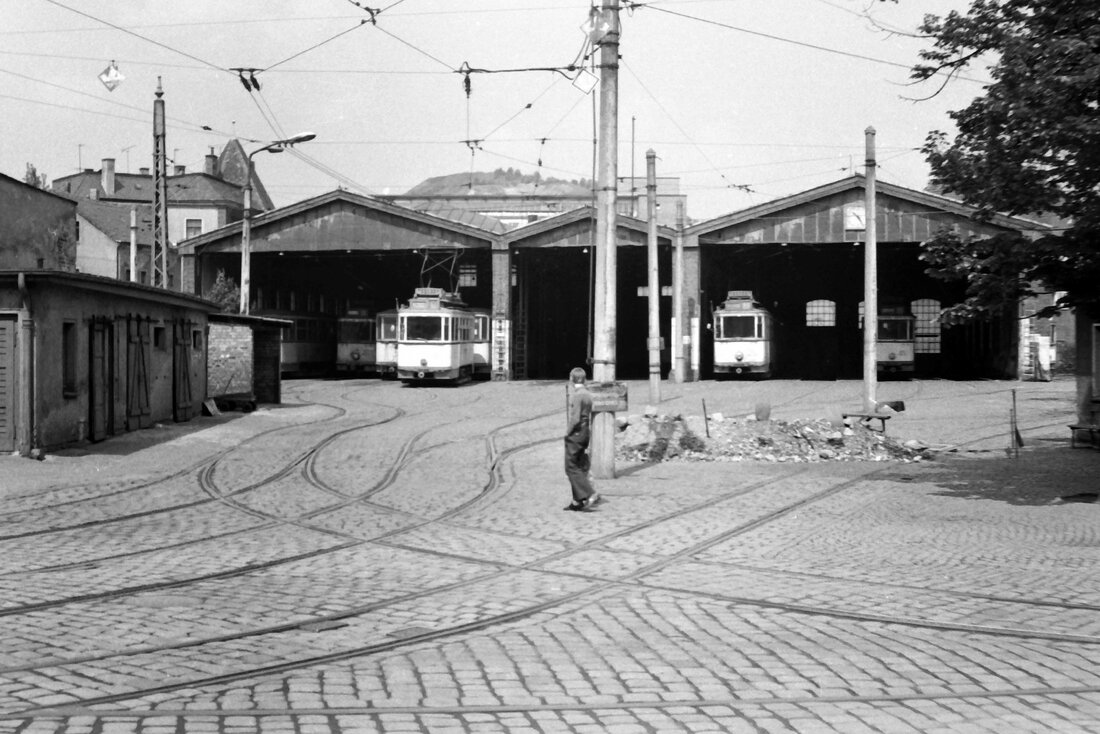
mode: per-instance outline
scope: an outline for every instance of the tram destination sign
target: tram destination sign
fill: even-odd
[[[588,382],[587,387],[592,396],[593,402],[592,412],[626,412],[628,408],[628,392],[627,385],[622,382]]]

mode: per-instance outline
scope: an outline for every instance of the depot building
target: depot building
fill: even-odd
[[[573,366],[587,364],[591,355],[595,277],[596,212],[591,206],[581,206],[513,226],[475,211],[434,207],[430,212],[382,199],[339,190],[253,216],[250,229],[250,313],[291,321],[284,334],[284,370],[295,374],[323,374],[333,369],[337,318],[349,312],[378,312],[408,301],[416,287],[432,286],[459,293],[467,305],[491,311],[493,379],[563,379]],[[793,379],[858,379],[862,374],[862,319],[864,242],[864,178],[856,175],[791,196],[681,228],[657,226],[663,375],[673,363],[672,319],[681,319],[688,380],[713,377],[712,314],[730,291],[748,291],[773,314],[776,334],[774,377]],[[878,302],[915,316],[916,377],[1016,378],[1022,340],[1015,312],[971,325],[946,327],[938,321],[939,309],[963,300],[963,285],[931,279],[919,258],[920,244],[946,228],[964,238],[982,238],[1005,232],[1039,233],[1045,226],[1026,219],[1001,216],[978,222],[974,209],[951,199],[878,181],[876,188]],[[617,217],[617,283],[616,372],[619,379],[644,379],[648,374],[647,221],[624,213]],[[220,272],[240,282],[242,224],[235,222],[179,243],[183,290],[201,295],[209,291]],[[682,246],[682,310],[672,313],[673,251]]]

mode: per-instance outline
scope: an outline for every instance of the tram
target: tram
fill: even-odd
[[[333,316],[323,315],[305,315],[297,313],[266,312],[262,315],[291,320],[291,326],[284,330],[281,348],[282,371],[285,375],[300,376],[329,374],[335,359],[336,343],[336,321]]]
[[[915,317],[903,309],[883,308],[878,316],[876,346],[876,362],[878,371],[886,375],[907,378],[911,378],[915,370]]]
[[[729,291],[725,301],[714,311],[714,369],[716,376],[749,375],[765,378],[771,377],[774,364],[775,334],[775,321],[771,313],[754,299],[752,291]]]
[[[375,372],[377,343],[376,330],[376,319],[369,315],[367,311],[352,309],[337,320],[336,328],[337,336],[335,368],[337,372],[356,373]]]
[[[395,379],[397,375],[398,329],[398,309],[390,309],[376,314],[376,332],[375,367],[378,374],[384,379]]]
[[[457,294],[448,293],[439,288],[417,288],[408,303],[398,309],[397,378],[406,383],[425,382],[465,382],[472,377],[474,370],[474,313],[461,300]]]
[[[488,310],[474,309],[472,312],[474,317],[473,334],[473,375],[480,379],[489,379],[491,375],[491,317]]]

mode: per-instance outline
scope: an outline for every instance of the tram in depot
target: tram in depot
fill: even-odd
[[[755,301],[751,291],[729,291],[726,298],[714,312],[713,330],[714,350],[714,369],[716,376],[749,375],[764,378],[771,377],[774,365],[775,335],[775,321],[773,315],[763,306]]]
[[[489,311],[475,308],[472,312],[474,317],[473,328],[473,375],[480,379],[489,379],[491,375],[491,317]]]
[[[876,362],[878,372],[895,377],[911,378],[915,370],[915,317],[902,308],[882,308],[878,317],[876,343]]]
[[[474,346],[475,314],[456,294],[448,293],[439,288],[417,288],[408,303],[398,309],[397,378],[406,383],[439,382],[465,382],[474,375]]]
[[[338,373],[358,373],[375,372],[377,368],[376,359],[377,346],[376,325],[376,318],[369,315],[367,311],[352,309],[343,316],[337,319],[336,328],[337,343],[335,367]]]
[[[378,312],[375,317],[376,325],[375,370],[384,379],[395,379],[397,375],[398,329],[398,309],[390,309],[385,311]]]
[[[323,314],[309,315],[298,313],[265,312],[264,315],[291,320],[292,324],[284,330],[281,348],[282,372],[288,376],[321,375],[330,373],[334,360],[336,337],[336,319],[332,316]]]

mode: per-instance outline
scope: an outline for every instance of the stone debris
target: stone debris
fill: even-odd
[[[929,459],[933,456],[928,446],[913,440],[901,442],[860,425],[850,428],[824,418],[790,421],[728,417],[718,413],[707,417],[692,415],[632,415],[617,420],[616,457],[628,461],[660,462],[665,461],[752,461],[775,462],[861,461],[882,461],[915,462]]]

